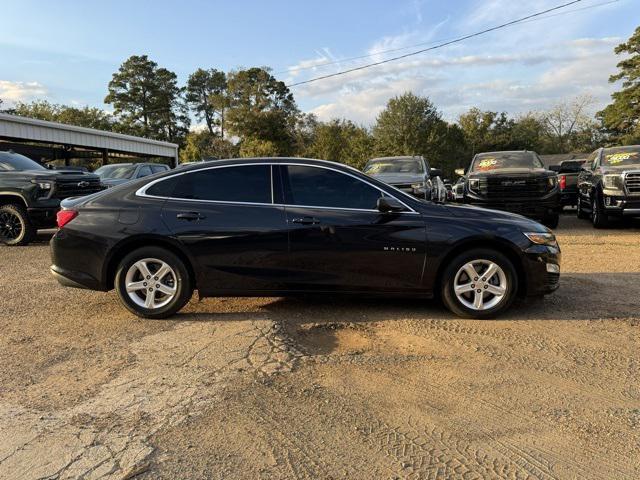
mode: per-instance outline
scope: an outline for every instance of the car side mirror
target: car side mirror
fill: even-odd
[[[403,211],[406,207],[396,199],[392,197],[382,196],[377,201],[377,208],[380,212],[385,213],[396,212]]]
[[[442,177],[442,170],[440,169],[434,168],[430,168],[429,174],[430,172],[430,177]]]
[[[455,169],[454,173],[455,173],[460,176],[463,177],[465,176],[465,169],[461,168],[457,168],[459,169]]]

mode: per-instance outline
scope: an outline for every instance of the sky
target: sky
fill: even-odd
[[[181,85],[197,67],[227,70],[256,66],[270,66],[275,76],[289,84],[417,50],[562,4],[569,0],[380,0],[264,1],[66,0],[2,0],[0,23],[0,97],[6,104],[43,98],[55,103],[95,106],[110,110],[103,102],[111,76],[128,56],[146,54],[160,65],[177,73]],[[473,105],[484,110],[507,111],[513,115],[542,110],[580,95],[591,95],[593,112],[606,105],[615,86],[607,81],[621,59],[613,53],[614,46],[627,39],[640,24],[640,0],[584,0],[545,18],[510,27],[446,47],[368,69],[292,88],[300,110],[315,113],[320,119],[347,118],[369,126],[389,99],[408,91],[429,97],[448,120],[454,120]]]

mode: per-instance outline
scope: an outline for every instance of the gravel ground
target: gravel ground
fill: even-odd
[[[41,242],[25,248],[0,247],[0,479],[115,478],[166,479],[295,478],[511,478],[592,478],[640,479],[640,223],[631,223],[600,232],[570,216],[564,216],[557,232],[563,252],[563,274],[559,291],[543,300],[519,305],[498,321],[457,320],[435,302],[387,300],[210,299],[191,302],[184,312],[170,321],[138,320],[120,307],[113,292],[107,294],[61,288],[48,273],[49,259],[45,235]]]

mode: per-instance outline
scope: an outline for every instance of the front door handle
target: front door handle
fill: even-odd
[[[308,217],[295,218],[291,221],[294,223],[305,225],[310,225],[319,224],[320,220],[314,217],[310,217],[306,216]]]
[[[192,221],[195,220],[201,220],[206,218],[206,217],[198,212],[181,212],[176,215],[177,219]]]

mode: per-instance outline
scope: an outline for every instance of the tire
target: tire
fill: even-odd
[[[37,230],[32,224],[26,210],[22,205],[16,204],[5,204],[0,207],[0,241],[9,246],[23,246],[29,244],[36,236]]]
[[[151,246],[140,248],[126,255],[117,268],[114,285],[121,302],[129,311],[140,317],[154,319],[160,319],[170,317],[183,308],[190,299],[193,292],[193,285],[186,266],[182,260],[170,251],[160,247]],[[158,273],[161,267],[168,267],[164,274],[160,271],[160,278],[154,278],[154,273]],[[127,284],[136,288],[131,291],[127,291]],[[172,294],[164,293],[174,290]],[[143,274],[144,270],[148,275]]]
[[[582,201],[579,197],[577,203],[577,218],[580,219],[589,219],[589,214],[585,212],[582,208]]]
[[[559,214],[556,213],[556,214],[549,216],[544,219],[543,219],[542,223],[549,228],[554,229],[558,227],[559,221]]]
[[[463,253],[454,258],[444,270],[441,280],[441,296],[446,307],[458,317],[482,319],[495,318],[509,308],[515,299],[518,288],[518,277],[514,266],[508,258],[495,250],[487,249],[474,249]],[[492,286],[486,287],[482,280],[484,264],[494,264],[500,269],[494,275],[486,279],[486,284],[499,282],[505,291],[501,298],[486,290]],[[457,283],[460,287],[473,285],[474,289],[464,293],[466,305],[457,295],[454,288]],[[483,309],[474,308],[470,303],[475,303],[478,293],[475,286],[480,286],[480,295],[483,299]],[[478,277],[472,277],[466,273],[465,266],[469,264],[475,264],[474,270],[479,273]],[[499,299],[496,304],[491,305],[495,299]]]
[[[600,196],[596,194],[593,196],[591,206],[592,209],[591,216],[592,223],[594,227],[599,229],[608,227],[609,221],[607,214],[605,212]]]

